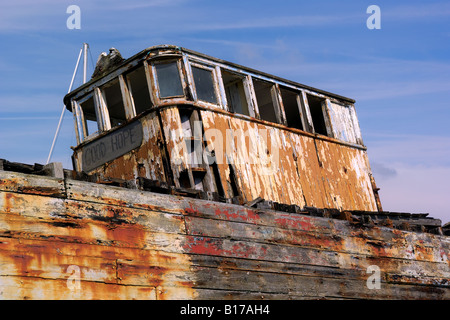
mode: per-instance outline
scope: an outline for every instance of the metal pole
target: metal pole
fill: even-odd
[[[59,133],[60,127],[62,122],[65,109],[65,106],[63,106],[58,125],[56,131],[53,141],[47,160],[46,164],[48,164],[52,155],[56,140]],[[77,61],[76,66],[74,70],[70,85],[68,90],[68,94],[72,89],[73,83],[77,72],[81,56],[81,55],[83,51],[83,47],[80,51]]]
[[[83,77],[83,84],[86,83],[87,75],[87,57],[88,45],[87,43],[83,43],[84,56],[84,60]]]

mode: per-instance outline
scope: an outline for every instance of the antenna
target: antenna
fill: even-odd
[[[73,74],[68,91],[68,93],[71,92],[74,80],[77,73],[78,68],[83,50],[84,52],[83,84],[86,83],[87,73],[87,56],[88,44],[83,42],[83,46],[80,50],[75,68]],[[50,161],[53,151],[60,129],[64,114],[65,108],[65,106],[63,106],[59,121],[53,141],[51,147],[47,160],[46,164],[48,164]]]

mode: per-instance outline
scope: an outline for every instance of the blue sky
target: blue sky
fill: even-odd
[[[99,53],[115,46],[126,58],[151,45],[174,44],[355,99],[364,141],[380,192],[383,208],[388,211],[425,212],[446,222],[450,221],[450,133],[448,124],[450,119],[450,3],[443,1],[256,1],[157,0],[149,1],[109,1],[19,0],[0,4],[0,136],[0,158],[23,163],[45,163],[48,155],[62,108],[62,98],[67,92],[78,54],[83,42],[89,43],[91,54],[88,69],[90,75]],[[76,145],[71,114],[66,111],[52,159],[63,163],[64,167],[71,168],[71,146]],[[366,25],[368,5],[379,5],[381,12],[381,30],[369,30]],[[81,30],[67,29],[67,7],[74,4],[81,8]],[[74,88],[81,84],[82,78],[80,73],[76,78]]]

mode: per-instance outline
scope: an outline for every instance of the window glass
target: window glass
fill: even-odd
[[[113,127],[122,124],[126,121],[125,110],[123,102],[119,81],[120,80],[116,79],[106,84],[104,87],[100,88],[103,92],[111,123],[111,127]]]
[[[253,79],[254,88],[258,106],[259,110],[260,118],[264,120],[277,123],[278,122],[276,116],[273,102],[272,97],[271,89],[273,84],[255,79]]]
[[[144,67],[142,66],[127,74],[127,78],[130,89],[134,103],[136,114],[137,115],[148,109],[152,107],[152,104],[150,96]]]
[[[298,93],[292,90],[287,89],[280,86],[280,90],[283,104],[285,112],[287,123],[289,127],[295,128],[303,130],[301,115],[299,110],[299,106],[297,100]]]
[[[99,131],[99,130],[96,113],[95,112],[95,106],[93,96],[91,96],[91,97],[80,103],[80,108],[83,114],[84,119],[87,132],[86,131],[86,135],[84,138]]]
[[[217,99],[214,86],[213,79],[212,71],[205,69],[192,66],[192,70],[196,91],[198,99],[204,101],[212,103],[217,104]]]
[[[177,62],[166,63],[156,64],[155,67],[157,75],[157,79],[161,98],[176,96],[180,96],[184,95],[178,67]]]
[[[229,109],[231,112],[235,112],[240,114],[249,115],[248,105],[245,93],[243,79],[244,81],[244,77],[233,73],[222,70],[222,77],[225,89],[226,96]]]

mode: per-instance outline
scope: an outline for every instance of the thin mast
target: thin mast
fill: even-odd
[[[84,56],[84,60],[83,77],[83,84],[86,83],[87,75],[87,55],[88,45],[87,43],[83,43]]]
[[[85,42],[80,50],[75,68],[73,74],[68,91],[68,94],[72,89],[72,88],[74,81],[79,65],[81,57],[84,49],[85,52],[84,59],[84,72],[83,79],[84,83],[86,82],[87,58],[87,52],[86,54],[87,45]],[[65,106],[63,106],[59,121],[54,138],[52,144],[47,160],[46,164],[48,164],[50,161],[56,141],[57,137],[59,133],[61,124],[62,122],[65,109]]]

